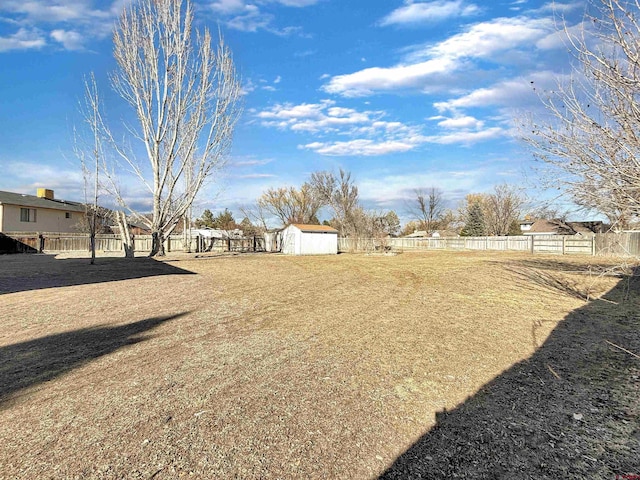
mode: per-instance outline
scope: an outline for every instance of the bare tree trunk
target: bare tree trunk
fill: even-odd
[[[152,247],[151,251],[149,255],[150,257],[157,256],[165,256],[165,252],[164,243],[165,238],[163,233],[161,230],[159,231],[152,232]]]
[[[119,227],[119,230],[126,258],[133,258],[135,250],[134,247],[133,239],[130,232],[127,220],[126,215],[123,211],[117,211],[117,219]]]

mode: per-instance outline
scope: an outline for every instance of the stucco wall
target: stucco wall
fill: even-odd
[[[71,218],[65,218],[66,211],[41,208],[36,208],[36,222],[20,222],[20,206],[8,205],[0,205],[0,212],[2,232],[50,232],[71,233],[76,232],[75,226],[81,221],[82,212],[71,212]]]

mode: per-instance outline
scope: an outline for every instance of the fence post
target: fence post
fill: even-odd
[[[530,237],[530,244],[531,254],[534,254],[535,251],[534,246],[534,237],[532,234]]]
[[[562,238],[562,255],[565,255],[566,253],[566,236],[563,235]]]
[[[592,237],[592,245],[591,243],[592,256],[595,256],[596,254],[596,239],[595,235],[593,236]]]

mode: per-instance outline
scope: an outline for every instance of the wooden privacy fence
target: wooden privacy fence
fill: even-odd
[[[462,250],[517,251],[535,253],[547,253],[620,256],[640,256],[640,232],[598,234],[592,237],[547,235],[491,237],[402,238],[338,238],[338,252],[412,251],[425,250]],[[89,238],[87,234],[31,233],[12,233],[6,236],[4,250],[0,249],[0,253],[33,252],[60,252],[89,251]],[[191,240],[190,249],[187,249],[182,235],[173,235],[166,239],[165,248],[167,252],[176,251],[185,251],[200,252],[207,251],[224,252],[229,251],[242,252],[265,251],[265,239],[261,237],[251,237],[235,239],[206,239],[195,235]],[[119,235],[107,234],[96,235],[96,251],[115,252],[122,251],[122,243]],[[151,235],[139,235],[134,237],[135,251],[149,252],[153,241]]]
[[[6,236],[12,242],[3,242],[0,247],[6,244],[6,248],[0,249],[0,253],[45,252],[77,252],[90,251],[89,234],[47,233],[12,233]],[[235,252],[264,251],[264,237],[252,237],[233,239],[205,239],[194,235],[190,241],[190,249],[182,235],[171,235],[165,241],[165,248],[166,252],[178,251],[205,252],[203,251],[224,252],[228,251]],[[107,252],[117,252],[123,250],[122,241],[119,235],[109,234],[97,234],[96,239],[96,251]],[[152,235],[138,235],[133,237],[135,251],[148,252],[152,250]]]
[[[580,236],[539,235],[523,236],[488,237],[452,237],[430,238],[398,238],[366,239],[342,238],[338,239],[338,251],[344,252],[403,251],[432,250],[475,250],[498,251],[518,251],[534,253],[578,254],[587,255],[640,256],[640,232],[625,232],[623,233],[614,233],[598,234],[592,237]]]

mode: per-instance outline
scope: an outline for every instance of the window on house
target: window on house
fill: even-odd
[[[20,221],[23,222],[36,222],[36,209],[22,208],[20,210]]]
[[[66,219],[70,219],[72,216],[73,215],[69,212],[65,212],[65,217]]]

